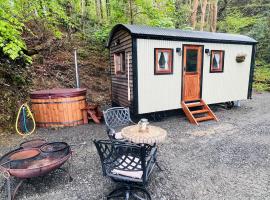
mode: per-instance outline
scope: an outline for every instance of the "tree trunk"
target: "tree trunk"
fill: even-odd
[[[217,0],[216,0],[214,4],[214,10],[213,25],[213,32],[216,32],[217,28],[217,15],[218,7],[217,2],[218,4]]]
[[[207,28],[208,31],[210,31],[210,27],[211,17],[211,4],[209,1],[206,8],[206,17],[205,26],[205,30]]]
[[[218,12],[218,16],[216,17],[221,18],[219,17],[223,16],[223,12],[224,12],[227,6],[228,2],[228,0],[223,0],[223,5],[219,8]]]
[[[68,17],[71,17],[72,13],[72,6],[70,1],[68,1],[66,5],[66,12]],[[71,27],[69,24],[67,28],[68,28],[68,39],[70,42],[71,38],[71,31],[72,33]]]
[[[100,14],[100,18],[102,22],[103,20],[103,13],[102,0],[99,0],[99,4]]]
[[[217,0],[216,0],[212,1],[212,2],[210,6],[210,31],[212,32],[216,32],[217,22]]]
[[[84,30],[85,18],[85,0],[81,0],[81,25],[82,31],[84,34]]]
[[[203,0],[203,3],[201,9],[201,13],[202,11],[201,15],[201,19],[200,30],[203,31],[204,30],[205,22],[205,17],[207,5],[207,0]]]
[[[110,7],[110,0],[106,0],[106,13],[108,21],[110,21],[110,14],[111,16],[110,12],[111,14]]]
[[[129,8],[130,20],[130,24],[133,24],[134,23],[133,14],[132,4],[132,0],[129,0]]]
[[[178,13],[180,12],[179,9],[180,11],[181,1],[182,0],[175,0],[175,11],[176,15],[175,28],[178,28],[176,29],[180,28],[180,24],[178,19],[179,15]]]
[[[197,21],[197,17],[198,5],[199,4],[198,0],[194,0],[193,7],[192,11],[191,22],[193,29],[195,29]]]
[[[96,13],[97,21],[100,21],[100,13],[99,4],[99,0],[95,0],[96,8]]]

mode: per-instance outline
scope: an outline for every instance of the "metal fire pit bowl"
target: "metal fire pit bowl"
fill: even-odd
[[[42,153],[42,154],[52,157],[59,157],[59,155],[66,154],[70,151],[70,147],[67,143],[63,142],[54,142],[50,143],[47,143],[41,146],[40,149]]]
[[[44,144],[39,148],[28,148],[30,143],[26,144],[27,148],[20,148],[7,153],[0,160],[0,171],[7,181],[8,200],[13,200],[18,189],[22,183],[24,179],[32,178],[45,175],[57,169],[64,171],[68,174],[70,182],[72,179],[70,175],[69,170],[67,170],[60,168],[67,160],[71,157],[72,153],[70,146],[66,143],[60,142],[55,142],[53,143],[48,143]],[[17,186],[14,190],[13,195],[11,195],[10,178],[12,176],[21,179],[20,183]]]
[[[0,161],[0,166],[10,169],[11,168],[16,168],[26,162],[30,162],[36,159],[40,154],[41,153],[39,149],[24,149],[20,148],[15,150],[14,150],[3,156]]]
[[[39,148],[46,143],[46,140],[42,139],[32,139],[34,140],[29,140],[24,142],[20,144],[20,148],[21,147],[25,149],[30,148]]]

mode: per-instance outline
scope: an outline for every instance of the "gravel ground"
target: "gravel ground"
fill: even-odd
[[[148,188],[153,200],[170,200],[193,199],[199,200],[236,199],[270,199],[270,130],[270,92],[261,94],[254,94],[253,100],[241,102],[241,107],[226,110],[219,106],[212,107],[221,122],[210,121],[202,123],[198,126],[190,125],[183,115],[175,116],[153,124],[168,130],[168,137],[166,142],[159,147],[159,159],[161,166],[166,170],[161,172],[156,169],[151,177]],[[50,141],[66,141],[72,144],[82,144],[74,149],[76,153],[73,159],[73,182],[69,182],[62,172],[58,171],[43,177],[32,179],[24,183],[18,193],[16,199],[26,200],[46,200],[50,199],[59,200],[87,199],[92,200],[100,200],[114,188],[115,184],[108,179],[102,176],[98,155],[92,142],[93,139],[106,138],[104,125],[91,124],[72,128],[52,129],[39,129],[29,138],[44,138]],[[24,140],[13,134],[8,138],[8,142],[0,142],[0,155],[10,150]],[[2,186],[0,200],[5,198],[5,190]],[[0,186],[4,184],[4,179],[0,177]]]

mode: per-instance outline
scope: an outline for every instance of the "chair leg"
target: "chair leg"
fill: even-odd
[[[11,200],[12,200],[11,189],[11,185],[10,178],[7,178],[6,180],[7,186],[7,188],[8,198],[6,199]]]
[[[22,184],[24,180],[23,178],[21,181],[20,179],[20,181],[16,187],[13,192],[12,198],[10,199],[14,200],[15,198],[15,196],[19,188]]]
[[[129,200],[130,194],[130,190],[127,190],[125,194],[125,200]]]
[[[133,197],[133,199],[142,200],[151,200],[151,197],[147,190],[141,187],[135,186],[131,186],[129,185],[124,187],[118,188],[114,190],[107,196],[107,200],[124,200],[128,200]]]
[[[138,200],[151,200],[151,197],[148,191],[144,188],[142,187],[134,186],[132,187],[131,188],[131,192],[130,190],[131,196],[132,197],[133,197]]]
[[[160,171],[164,171],[164,169],[162,169],[162,168],[157,161],[155,161],[156,165]]]
[[[125,187],[120,187],[122,188],[117,188],[111,192],[110,193],[107,197],[107,200],[112,199],[116,199],[122,197],[122,198],[126,198],[126,190],[129,188]]]

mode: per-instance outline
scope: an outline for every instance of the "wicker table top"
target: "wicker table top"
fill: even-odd
[[[129,141],[136,143],[144,143],[149,144],[160,143],[164,141],[167,135],[167,131],[161,128],[156,126],[148,125],[148,130],[147,130],[143,132],[139,131],[139,125],[131,125],[133,126],[129,126],[122,129],[121,133],[122,137],[128,140]]]

